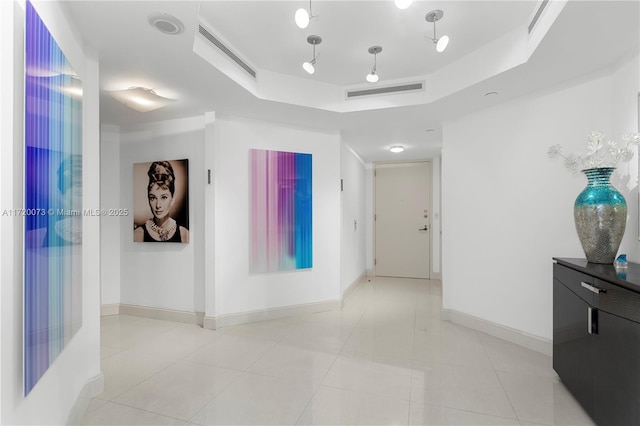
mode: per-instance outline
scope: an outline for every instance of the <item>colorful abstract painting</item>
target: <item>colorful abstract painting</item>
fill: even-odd
[[[312,155],[308,154],[254,149],[250,151],[251,240],[250,249],[250,273],[258,273],[311,268],[313,264],[312,239]]]
[[[14,210],[12,214],[23,218],[25,232],[24,247],[24,395],[28,394],[82,325],[82,185],[82,85],[56,42],[52,37],[31,3],[26,2],[25,58],[24,175],[24,208]]]

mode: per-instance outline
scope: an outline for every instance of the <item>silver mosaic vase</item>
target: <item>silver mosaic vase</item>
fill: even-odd
[[[574,217],[577,232],[588,262],[603,264],[613,264],[624,234],[627,216],[627,204],[621,193],[610,184],[610,177],[615,168],[604,167],[582,170],[588,181],[587,186],[578,196],[574,205]]]

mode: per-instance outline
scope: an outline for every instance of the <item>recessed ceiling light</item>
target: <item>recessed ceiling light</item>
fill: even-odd
[[[184,26],[182,22],[178,19],[170,14],[166,13],[157,12],[149,15],[148,20],[149,24],[156,28],[159,31],[165,34],[172,35],[176,35],[182,33],[184,30]]]
[[[494,96],[498,94],[498,92],[494,91],[490,91],[492,92],[488,92],[483,96],[487,97]]]
[[[389,148],[389,151],[393,153],[399,153],[404,151],[404,147],[402,146],[393,146]]]

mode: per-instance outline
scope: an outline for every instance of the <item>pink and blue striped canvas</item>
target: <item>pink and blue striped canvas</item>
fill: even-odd
[[[28,394],[82,326],[82,84],[71,68],[65,56],[30,2],[26,2],[25,59],[24,172],[24,208],[14,213],[24,218],[24,363],[24,395]]]
[[[250,153],[250,195],[251,199],[250,250],[250,273],[260,273],[311,268],[313,264],[312,213],[312,154],[252,149]]]

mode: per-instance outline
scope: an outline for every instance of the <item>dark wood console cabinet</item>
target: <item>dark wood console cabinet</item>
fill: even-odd
[[[616,271],[613,265],[590,264],[583,259],[554,258],[553,273],[553,367],[562,381],[598,425],[640,425],[640,264],[629,263],[626,270]]]

